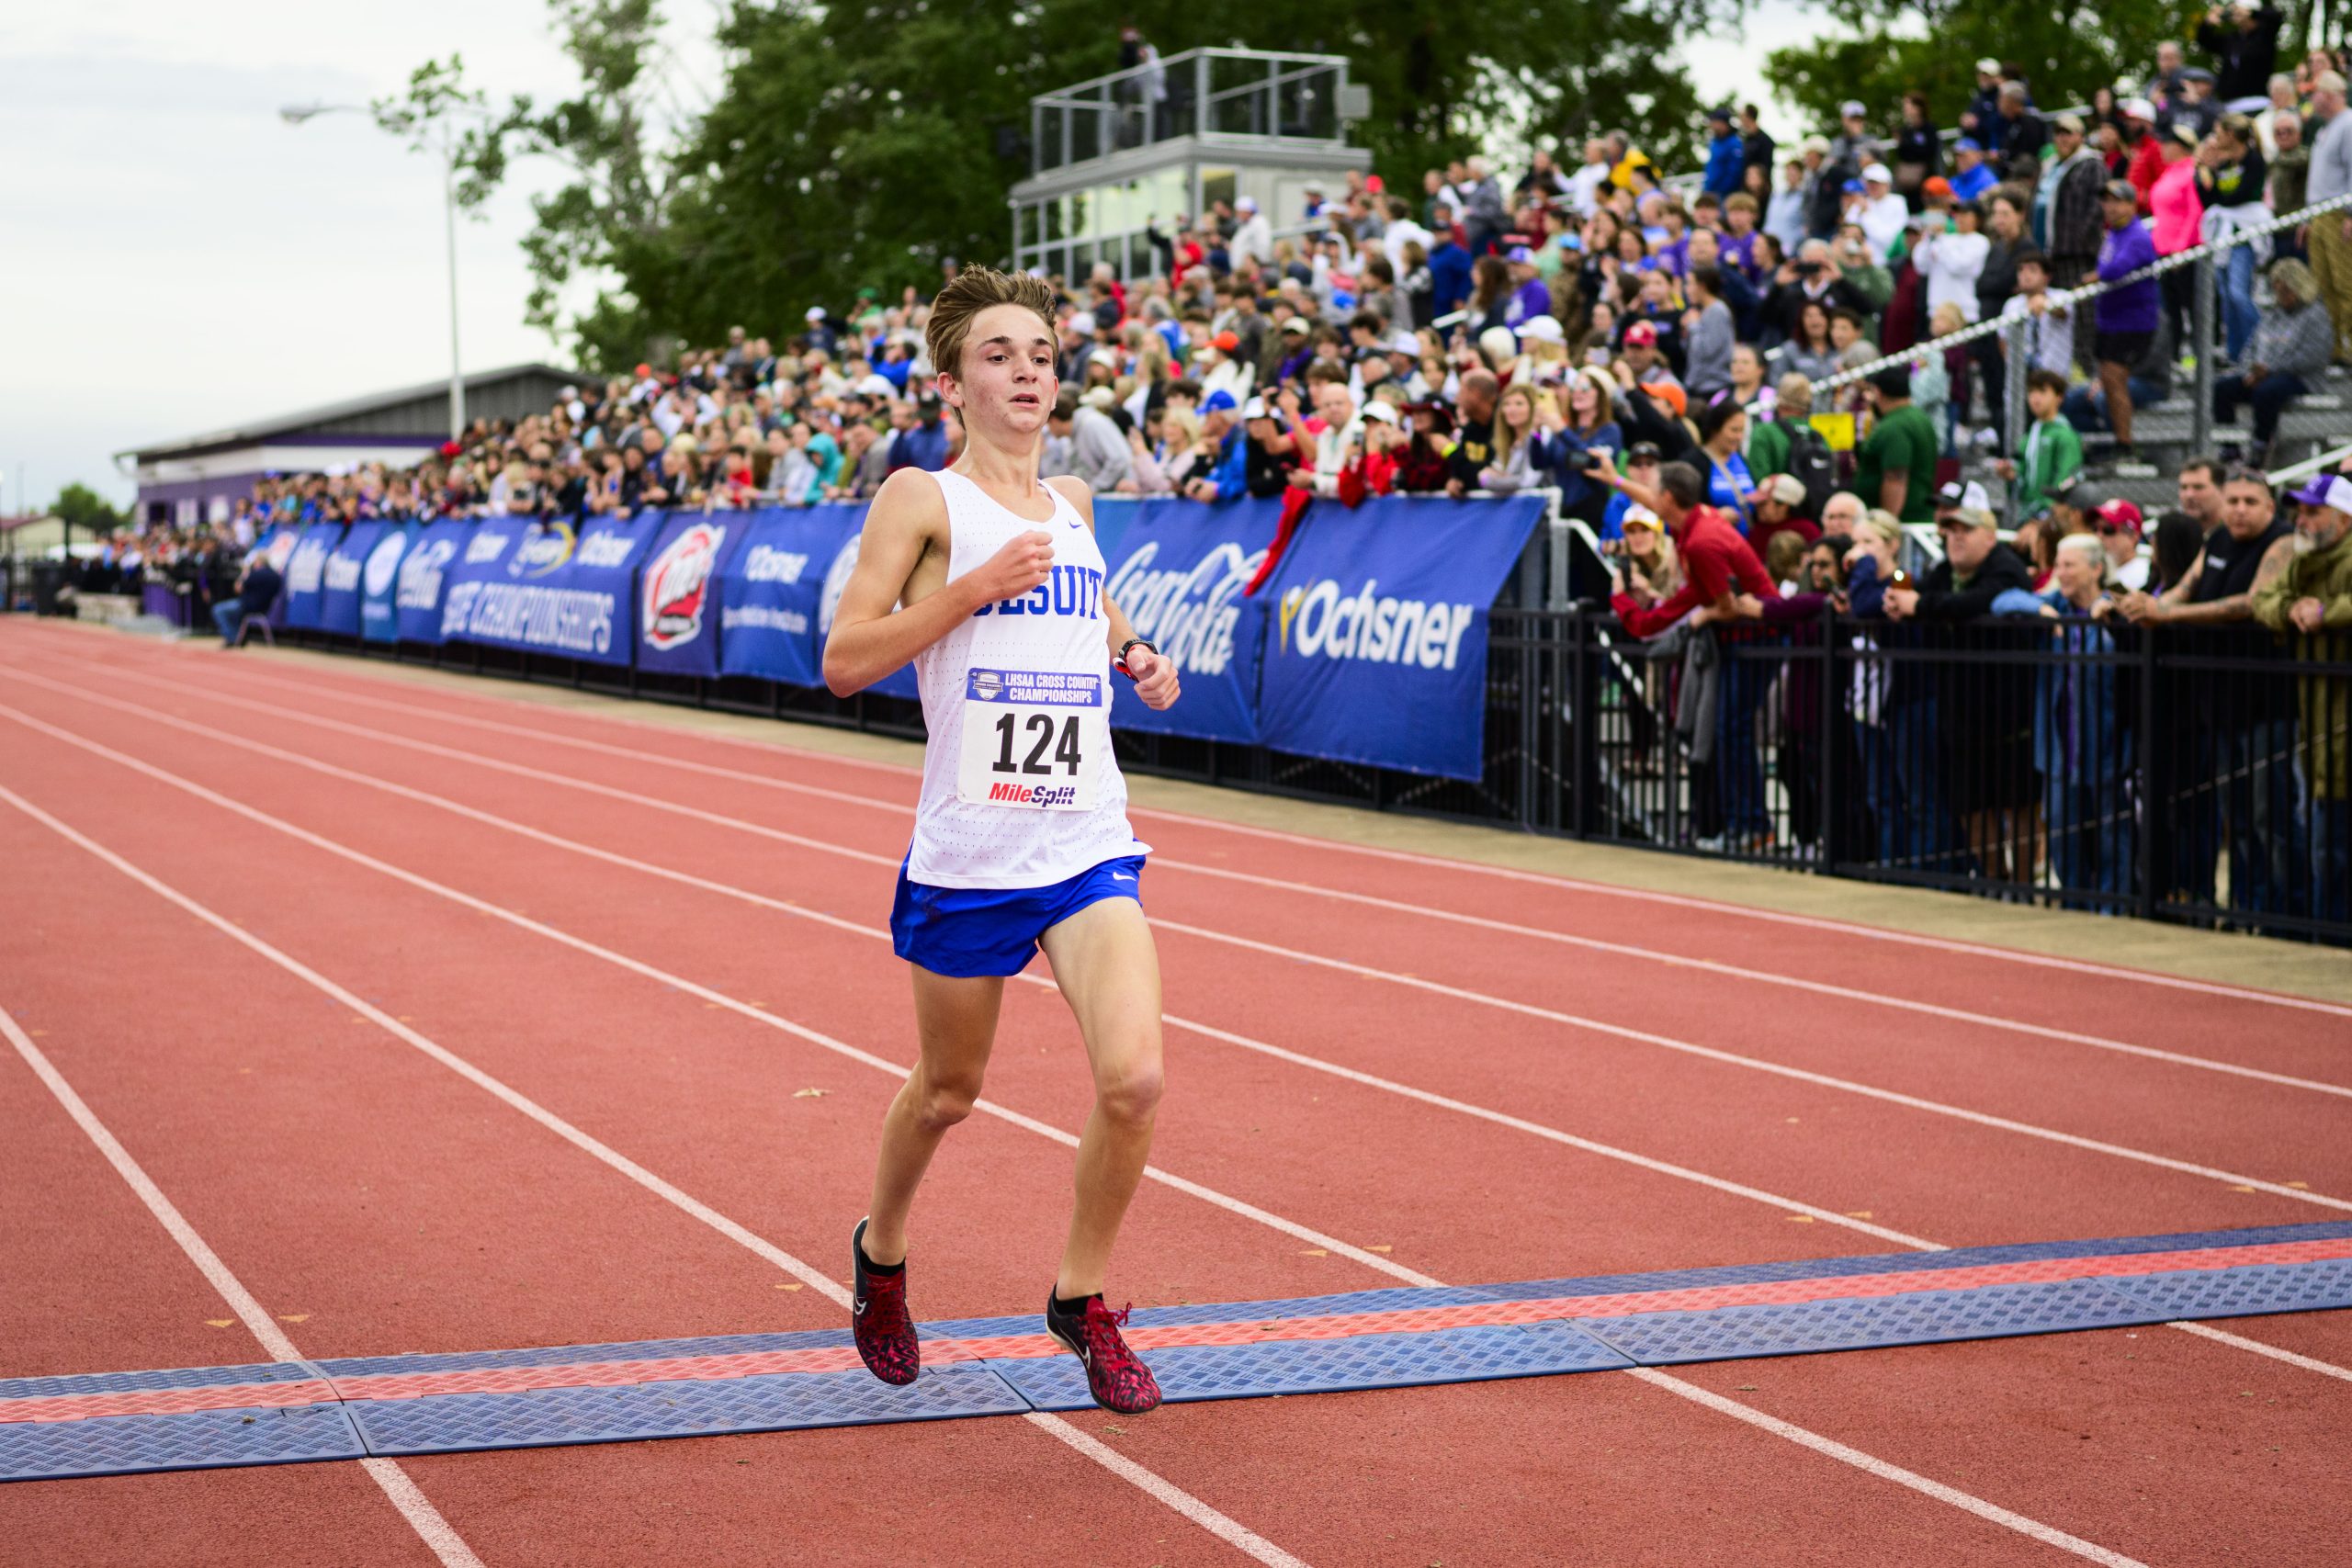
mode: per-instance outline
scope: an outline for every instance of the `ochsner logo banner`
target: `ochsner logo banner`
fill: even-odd
[[[292,551],[284,573],[288,626],[318,630],[324,590],[324,575],[328,558],[341,539],[345,528],[339,524],[316,524],[306,528]]]
[[[1155,502],[1127,508],[1097,501],[1098,532],[1110,570],[1106,590],[1136,630],[1179,665],[1184,697],[1171,709],[1155,713],[1135,697],[1127,682],[1114,682],[1114,726],[1204,739],[1246,742],[1257,739],[1256,699],[1264,628],[1264,605],[1242,592],[1261,565],[1279,522],[1280,503],[1253,502],[1213,507],[1182,502]]]
[[[1487,609],[1513,570],[1544,507],[1541,499],[1454,502],[1440,499],[1384,498],[1350,511],[1320,502],[1308,514],[1270,584],[1259,593],[1278,605],[1260,689],[1259,720],[1262,743],[1282,751],[1474,780],[1483,772]]]
[[[397,609],[394,595],[405,555],[421,532],[413,525],[389,525],[365,558],[361,583],[361,637],[369,641],[390,642],[398,638]]]

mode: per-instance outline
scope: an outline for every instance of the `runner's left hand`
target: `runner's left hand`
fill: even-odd
[[[1134,677],[1136,693],[1153,710],[1165,710],[1176,701],[1180,694],[1178,671],[1172,660],[1150,649],[1139,648],[1132,651],[1126,663]]]

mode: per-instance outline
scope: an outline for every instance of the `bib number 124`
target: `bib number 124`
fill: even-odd
[[[1093,806],[1095,780],[1108,739],[1102,678],[1088,672],[973,670],[967,677],[957,794],[965,802],[1007,808],[1084,810]]]
[[[991,768],[995,773],[1050,776],[1058,773],[1075,778],[1080,768],[1080,716],[1071,713],[1057,721],[1052,714],[1031,712],[1023,716],[1009,712],[998,717],[994,728],[1000,742],[999,754]],[[1016,763],[1015,757],[1026,741],[1025,755]]]

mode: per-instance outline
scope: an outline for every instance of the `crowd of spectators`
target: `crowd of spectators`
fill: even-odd
[[[2233,558],[2219,461],[2184,469],[2180,509],[2156,523],[2086,486],[2086,437],[2131,454],[2135,412],[2176,396],[2189,299],[2188,268],[2085,296],[2076,291],[2305,203],[2352,193],[2352,130],[2341,57],[2322,50],[2279,73],[2274,7],[2212,10],[2194,35],[2206,64],[2167,43],[2144,76],[2070,112],[2047,112],[2017,69],[1979,60],[1975,97],[1949,127],[1914,93],[1887,113],[1848,101],[1833,131],[1776,145],[1751,104],[1712,112],[1703,173],[1674,183],[1622,131],[1508,169],[1479,156],[1428,170],[1412,192],[1355,172],[1279,214],[1245,196],[1151,232],[1160,265],[1143,278],[1102,265],[1057,283],[1061,392],[1046,443],[1046,472],[1078,474],[1101,493],[1195,500],[1495,494],[1548,486],[1617,562],[1613,606],[1637,637],[1685,637],[1713,623],[1752,623],[1744,636],[1786,636],[1825,606],[1895,625],[2018,612],[2059,618],[2093,643],[2109,624],[2238,618],[2291,637],[2352,621],[2352,603],[2325,582],[2281,602],[2283,524],[2266,536],[2262,579],[2208,592]],[[269,523],[514,514],[542,517],[865,500],[899,467],[944,468],[963,440],[924,361],[922,290],[865,291],[844,309],[813,304],[788,339],[732,328],[724,344],[576,385],[542,414],[476,423],[411,470],[380,467],[266,479],[222,525],[113,540],[85,572],[179,577],[211,603],[234,593],[235,556]],[[2352,355],[2352,218],[2333,215],[2231,251],[2218,278],[2223,327],[2216,412],[2252,410],[2251,434],[2223,459],[2259,463],[2290,404]],[[1762,666],[1729,660],[1715,685],[1711,840],[1752,846],[1770,834],[1757,750]],[[2015,745],[2023,773],[2055,780],[2052,757],[2113,757],[2097,735],[2054,739],[2030,724]],[[2035,805],[2071,871],[2121,852],[2055,827],[2081,814],[2053,795]],[[1996,860],[2005,801],[1952,807],[1977,863]],[[2005,357],[2028,355],[2023,440],[2002,447]],[[1919,581],[1904,576],[1905,527],[1936,524],[1945,553]],[[1985,448],[2009,506],[1955,479],[1971,448]],[[1932,795],[1938,778],[1889,740],[1883,772]],[[1997,317],[2026,329],[1922,349],[1933,338]],[[1803,788],[1809,762],[1784,756],[1779,776]],[[2097,705],[2052,694],[2044,708],[2079,716]],[[2313,559],[2352,556],[2322,529]]]

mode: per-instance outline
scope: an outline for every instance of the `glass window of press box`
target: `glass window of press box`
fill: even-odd
[[[1346,125],[1369,112],[1365,90],[1349,85],[1343,58],[1238,50],[1197,50],[1033,98],[1031,175],[1012,190],[1014,264],[1075,278],[1105,260],[1124,277],[1155,275],[1161,267],[1148,231],[1170,234],[1180,220],[1247,196],[1255,199],[1277,235],[1302,231],[1310,191],[1338,192],[1349,170],[1369,168],[1369,152],[1346,145]]]

